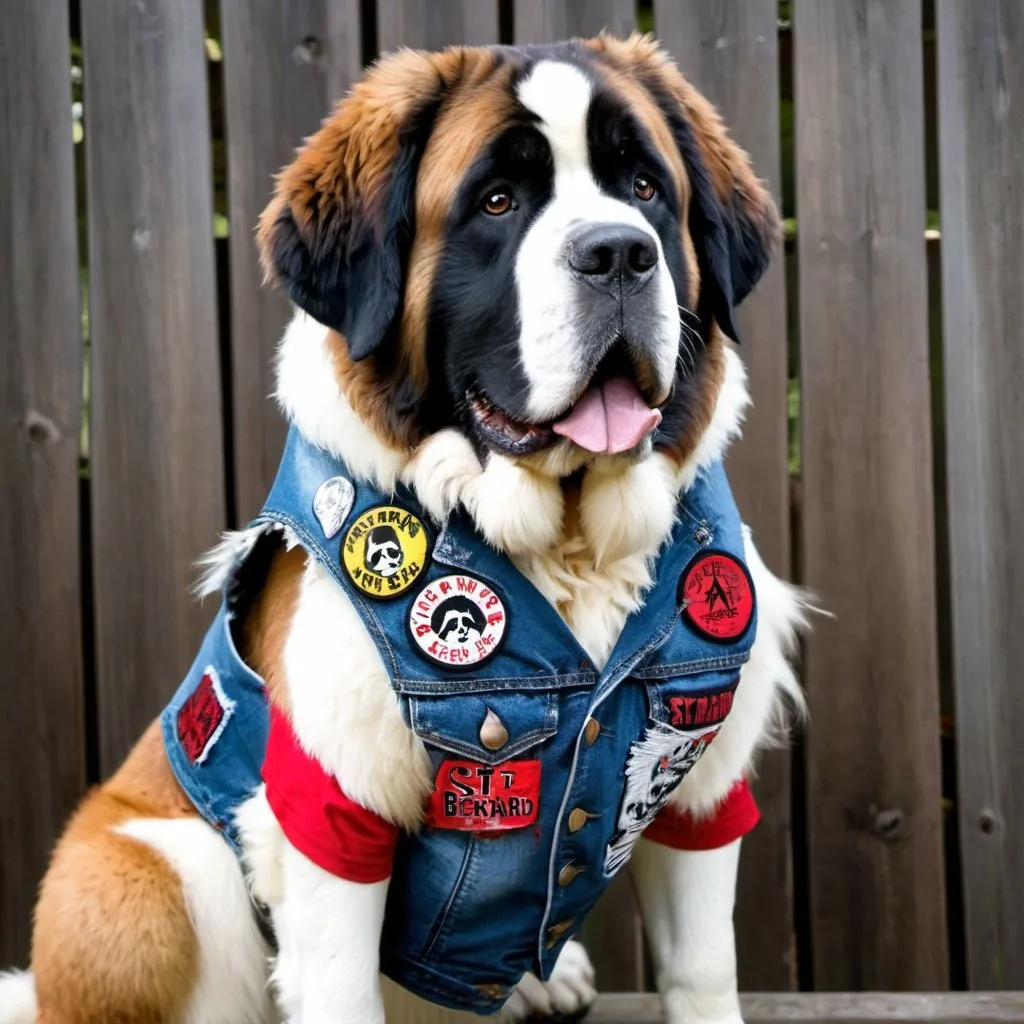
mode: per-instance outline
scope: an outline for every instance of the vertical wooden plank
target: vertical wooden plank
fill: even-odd
[[[82,354],[75,214],[68,10],[66,0],[13,0],[0,18],[0,253],[0,343],[4,367],[0,377],[0,517],[6,540],[0,547],[0,692],[3,702],[0,729],[0,897],[0,963],[26,963],[33,901],[52,845],[84,784],[84,755],[79,552],[78,444],[81,410]]]
[[[1024,722],[1020,672],[1024,657],[1024,539],[1024,466],[1020,446],[1024,433],[1024,316],[1020,308],[1024,261],[1024,70],[1017,55],[1024,41],[1024,11],[1019,3],[965,4],[940,0],[937,9],[942,256],[950,563],[960,830],[969,986],[981,989],[1024,988],[1024,749],[1021,744]]]
[[[404,46],[426,49],[437,49],[456,44],[479,45],[497,43],[499,39],[498,4],[495,0],[445,0],[439,4],[436,0],[378,0],[378,45],[382,53]]]
[[[654,10],[656,34],[675,57],[685,75],[717,106],[735,138],[750,154],[757,173],[767,179],[778,204],[781,199],[777,0],[746,0],[741,4],[723,4],[714,0],[657,0]],[[752,527],[759,551],[773,571],[788,578],[790,566],[787,385],[788,374],[787,329],[784,259],[780,247],[771,268],[741,309],[739,323],[744,342],[739,351],[748,369],[752,402],[741,441],[730,452],[728,461],[731,480],[742,515]],[[737,901],[737,936],[741,987],[749,991],[787,990],[795,986],[795,951],[791,835],[789,751],[772,751],[761,763],[753,786],[763,815],[759,827],[744,841]]]
[[[190,600],[194,560],[215,541],[225,516],[220,381],[212,226],[211,168],[202,8],[200,0],[138,0],[131,4],[89,3],[82,5],[91,291],[93,555],[101,769],[113,769],[146,723],[159,710],[190,663],[212,610]]]
[[[604,29],[619,35],[626,35],[635,29],[636,23],[636,3],[632,0],[515,0],[514,15],[514,30],[516,43],[535,43],[556,41],[575,36],[594,36]]]
[[[794,6],[798,242],[802,360],[804,576],[836,619],[818,622],[807,648],[807,680],[811,712],[807,770],[814,984],[818,989],[943,989],[948,975],[941,825],[935,610],[934,545],[925,252],[921,11],[919,0],[849,0],[841,5],[798,0]]]
[[[289,160],[304,137],[311,134],[361,70],[360,0],[254,0],[221,4],[229,193],[232,383],[235,494],[239,521],[245,522],[259,511],[276,472],[285,434],[285,423],[270,397],[274,390],[273,356],[292,309],[283,291],[262,287],[253,227],[272,190],[272,176]]]

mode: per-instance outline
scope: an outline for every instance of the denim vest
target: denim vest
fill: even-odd
[[[381,946],[381,969],[397,982],[431,1001],[480,1013],[496,1012],[526,970],[547,979],[564,943],[575,933],[615,873],[627,862],[635,842],[712,739],[728,710],[757,628],[753,587],[744,565],[740,519],[721,463],[704,471],[678,504],[677,523],[659,554],[644,607],[628,617],[603,671],[597,669],[553,607],[504,555],[490,548],[460,511],[438,533],[411,492],[401,487],[389,495],[351,477],[343,463],[307,442],[292,428],[276,481],[256,524],[286,526],[349,595],[382,658],[406,721],[426,745],[437,781],[424,828],[398,841]],[[241,570],[236,570],[194,665],[161,718],[165,743],[176,777],[204,817],[239,850],[232,813],[258,784],[269,723],[262,682],[239,658],[232,635]],[[394,509],[417,516],[428,536],[406,545],[423,564],[406,557],[405,574],[395,568],[388,542],[400,527]],[[368,578],[344,559],[353,539],[393,575]],[[487,624],[460,595],[442,624],[430,618],[448,596],[468,587]],[[396,523],[369,542],[369,528]]]

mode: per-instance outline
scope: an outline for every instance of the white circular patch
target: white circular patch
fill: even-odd
[[[410,632],[417,651],[433,663],[449,669],[465,669],[481,664],[496,654],[504,638],[508,619],[503,601],[490,585],[468,574],[453,574],[436,579],[422,588],[413,600],[409,615]]]

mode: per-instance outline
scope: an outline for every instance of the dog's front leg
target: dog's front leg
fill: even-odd
[[[642,839],[637,844],[631,863],[644,921],[652,952],[658,989],[662,997],[667,1024],[742,1024],[738,997],[733,919],[736,881],[741,839],[720,848],[704,851],[679,850]]]
[[[389,880],[366,884],[339,878],[320,868],[285,840],[282,855],[282,901],[273,910],[273,920],[280,947],[273,975],[279,1003],[291,1024],[384,1024],[384,1013],[379,981],[379,947]]]

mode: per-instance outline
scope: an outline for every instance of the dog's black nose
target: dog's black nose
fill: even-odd
[[[585,226],[570,238],[568,250],[568,265],[589,284],[601,290],[628,293],[636,290],[648,281],[653,274],[658,261],[656,239],[648,232],[632,225],[617,223],[599,223]]]

